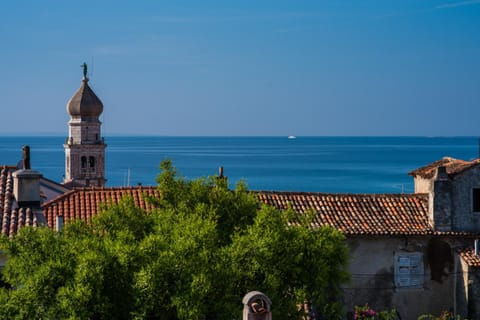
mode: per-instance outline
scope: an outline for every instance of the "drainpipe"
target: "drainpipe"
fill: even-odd
[[[457,315],[457,295],[458,277],[457,273],[458,269],[458,261],[459,259],[457,255],[454,255],[454,275],[453,294],[453,309],[454,315]],[[468,288],[465,289],[468,290]]]

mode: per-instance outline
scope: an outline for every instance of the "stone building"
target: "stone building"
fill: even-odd
[[[65,153],[65,175],[63,183],[67,186],[75,187],[82,186],[104,186],[106,182],[105,173],[105,151],[106,145],[101,134],[101,123],[99,118],[103,111],[103,104],[88,84],[89,79],[87,78],[86,66],[84,63],[84,75],[81,86],[67,103],[67,111],[70,116],[69,127],[69,135],[64,145]]]
[[[379,310],[395,308],[402,319],[414,319],[423,314],[439,314],[443,311],[450,310],[465,317],[480,319],[480,300],[476,293],[480,291],[480,258],[473,252],[473,244],[478,234],[477,189],[480,185],[480,160],[470,162],[446,158],[411,172],[415,180],[415,194],[343,194],[261,191],[255,192],[260,202],[277,207],[282,210],[290,207],[300,215],[311,209],[317,213],[311,227],[332,226],[345,234],[351,257],[349,268],[352,277],[350,282],[343,285],[342,301],[347,311],[358,305],[368,304],[372,307]],[[106,202],[116,203],[123,195],[131,195],[138,206],[149,210],[148,203],[143,200],[144,195],[157,195],[155,187],[133,187],[129,188],[90,188],[76,189],[44,204],[42,208],[49,226],[53,228],[58,215],[67,223],[74,219],[83,219],[88,221],[99,212],[100,204]]]

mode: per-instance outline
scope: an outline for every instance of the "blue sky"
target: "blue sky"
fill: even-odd
[[[0,2],[0,118],[0,134],[67,134],[66,103],[80,85],[82,73],[80,66],[85,60],[89,66],[91,85],[104,104],[104,134],[181,135],[412,135],[432,136],[480,135],[480,0],[460,1],[372,1],[234,0],[116,1],[18,1]]]

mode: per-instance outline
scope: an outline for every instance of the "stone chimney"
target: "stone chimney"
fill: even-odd
[[[40,180],[42,176],[39,172],[30,169],[30,150],[28,146],[24,146],[22,150],[23,150],[23,168],[12,173],[14,187],[13,188],[13,195],[16,200],[19,207],[29,207],[40,208]]]
[[[433,183],[433,188],[431,196],[431,202],[430,213],[433,219],[433,226],[436,231],[452,231],[452,185],[445,166],[439,166],[437,169],[436,176]]]

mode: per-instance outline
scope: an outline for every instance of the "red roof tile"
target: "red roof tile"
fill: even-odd
[[[480,267],[480,256],[477,255],[476,256],[473,248],[465,248],[458,251],[462,259],[466,262],[468,266],[473,267]]]
[[[428,195],[424,194],[337,194],[290,192],[260,191],[255,193],[260,202],[284,210],[290,207],[300,215],[310,210],[317,212],[312,223],[314,227],[329,225],[341,231],[347,235],[450,235],[454,236],[471,234],[462,232],[436,232],[428,222]],[[76,189],[46,203],[42,207],[45,216],[50,227],[54,227],[56,216],[63,216],[65,223],[73,219],[80,219],[88,221],[99,212],[100,204],[108,202],[117,203],[123,197],[128,195],[132,197],[136,205],[146,210],[151,210],[151,205],[144,200],[144,195],[158,196],[159,192],[156,187],[131,187],[127,188],[92,188]]]
[[[42,205],[42,209],[45,216],[50,227],[54,228],[56,216],[64,216],[64,223],[68,223],[70,220],[79,219],[89,222],[91,218],[99,213],[101,204],[106,204],[110,203],[117,204],[124,196],[130,196],[133,198],[135,205],[148,211],[153,207],[145,200],[145,196],[159,196],[157,187],[113,187],[111,188],[87,188],[75,189],[65,194]]]
[[[473,166],[480,164],[480,159],[476,159],[472,161],[466,161],[452,158],[448,157],[445,157],[442,159],[434,162],[423,167],[417,169],[410,172],[409,175],[414,176],[419,176],[426,179],[430,179],[433,178],[436,172],[437,168],[442,166],[446,167],[447,174],[451,175],[455,175],[460,173]]]
[[[329,225],[349,235],[416,235],[435,234],[428,222],[428,195],[424,194],[336,194],[314,193],[282,192],[257,192],[258,197],[261,202],[283,210],[291,207],[296,213],[304,213],[308,210],[314,210],[316,214],[313,221],[315,227]]]

